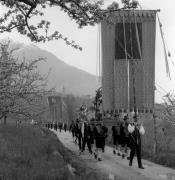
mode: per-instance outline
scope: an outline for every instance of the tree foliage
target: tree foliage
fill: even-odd
[[[96,92],[95,97],[93,102],[95,110],[95,118],[98,119],[99,119],[100,114],[100,110],[102,103],[102,88],[101,87],[97,89]]]
[[[7,9],[3,16],[0,19],[0,32],[10,32],[16,28],[20,34],[25,35],[31,39],[31,41],[42,42],[49,41],[54,39],[59,40],[57,39],[62,39],[69,45],[77,49],[83,50],[80,46],[76,45],[74,41],[69,41],[67,37],[65,37],[58,31],[50,32],[49,28],[50,26],[50,22],[42,18],[44,14],[44,9],[48,8],[55,7],[63,11],[73,20],[78,24],[80,28],[89,25],[93,25],[98,22],[106,16],[108,12],[120,9],[118,3],[113,3],[109,6],[107,10],[102,10],[103,0],[95,0],[97,1],[89,0],[0,0],[1,6]],[[131,8],[136,8],[138,4],[135,0],[129,1],[131,0],[122,0],[123,7],[124,9]],[[41,16],[40,21],[36,24],[31,23],[33,18],[37,16]]]
[[[175,135],[174,128],[175,130],[175,118],[174,120],[175,114],[175,98],[174,94],[169,92],[169,93],[166,94],[163,99],[164,99],[164,103],[155,105],[155,112],[153,116],[154,124],[153,123],[154,129],[154,138],[155,142],[154,147],[154,152],[155,154],[162,150],[170,152],[168,151],[170,151],[172,147],[172,143]]]
[[[163,108],[164,112],[164,116],[165,120],[169,122],[170,124],[175,126],[175,117],[174,119],[175,115],[175,95],[172,93],[167,93],[164,97],[164,110]]]
[[[28,62],[23,61],[21,62],[13,57],[13,53],[14,49],[11,50],[9,46],[9,42],[5,44],[0,44],[0,119],[10,114],[14,116],[19,115],[25,116],[31,118],[41,112],[45,110],[44,106],[41,106],[41,100],[43,104],[43,98],[45,94],[49,92],[45,90],[46,84],[46,77],[42,77],[37,71],[37,62],[38,62],[44,59],[39,59]]]

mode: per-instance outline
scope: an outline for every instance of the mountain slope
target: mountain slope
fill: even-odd
[[[46,74],[50,71],[49,79],[48,84],[49,87],[55,87],[57,91],[61,92],[64,86],[66,93],[72,93],[76,95],[93,95],[95,94],[95,90],[99,87],[99,82],[97,81],[97,77],[91,74],[77,68],[69,65],[65,63],[56,57],[56,56],[49,52],[41,49],[36,46],[30,45],[31,46],[27,46],[23,45],[25,46],[20,47],[20,49],[15,52],[15,56],[19,58],[20,59],[24,57],[25,57],[26,60],[35,59],[36,59],[40,57],[45,58],[45,61],[39,62],[38,65],[38,69],[41,74]]]

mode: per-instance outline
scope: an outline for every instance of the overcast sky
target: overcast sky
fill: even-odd
[[[57,30],[67,37],[83,47],[83,51],[75,50],[74,48],[67,46],[62,40],[54,41],[43,44],[37,44],[40,48],[48,50],[54,54],[60,59],[71,65],[75,66],[88,72],[96,75],[97,49],[97,26],[90,27],[86,27],[82,29],[78,29],[78,26],[72,21],[71,21],[67,15],[57,9],[53,8],[51,9],[47,9],[46,15],[47,19],[52,22],[52,28]],[[162,41],[161,41],[159,28],[157,23],[156,46],[156,82],[157,86],[156,95],[156,101],[160,101],[160,96],[165,94],[164,90],[167,91],[175,89],[175,68],[172,64],[173,61],[175,64],[175,19],[174,21],[175,13],[175,0],[139,0],[140,3],[143,9],[159,9],[162,11],[158,14],[163,25],[163,29],[165,37],[167,48],[171,53],[171,57],[169,61],[171,72],[172,80],[170,81],[166,76],[164,57],[163,50]],[[1,34],[1,38],[9,37],[16,41],[22,42],[26,44],[32,44],[26,37],[20,35],[14,31],[11,34],[7,33]],[[114,1],[111,0],[105,0],[106,4],[108,5]],[[163,89],[159,88],[160,85]],[[120,3],[120,0],[116,1]]]

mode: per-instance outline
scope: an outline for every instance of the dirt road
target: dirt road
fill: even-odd
[[[115,180],[119,179],[124,180],[175,180],[175,169],[168,168],[151,162],[146,160],[143,160],[143,166],[146,168],[143,170],[138,168],[136,157],[134,160],[133,165],[131,168],[128,164],[128,160],[124,159],[124,161],[120,156],[114,155],[113,156],[112,149],[112,148],[107,146],[105,149],[105,152],[102,157],[103,161],[100,162],[94,159],[94,157],[87,152],[89,151],[86,151],[81,154],[79,154],[78,150],[78,146],[73,143],[72,137],[70,133],[68,132],[63,132],[63,130],[60,134],[60,132],[54,132],[65,146],[83,159],[87,162],[88,166],[92,167],[99,171],[103,173],[108,174],[110,180]]]

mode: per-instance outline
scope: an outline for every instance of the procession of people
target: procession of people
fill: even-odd
[[[83,153],[86,149],[86,145],[89,153],[94,156],[94,158],[101,162],[103,159],[103,153],[105,153],[105,147],[108,135],[112,134],[113,155],[121,156],[122,160],[126,158],[129,162],[128,165],[131,166],[136,153],[138,164],[138,168],[144,169],[141,159],[141,135],[144,135],[145,131],[142,124],[139,123],[137,115],[135,115],[131,118],[126,113],[122,118],[117,117],[117,121],[111,128],[111,134],[108,126],[104,125],[103,121],[93,118],[89,120],[85,119],[76,118],[76,120],[71,122],[69,127],[69,131],[72,135],[73,142],[78,145],[79,154]],[[46,126],[49,129],[54,129],[55,131],[59,130],[60,132],[63,128],[66,132],[67,124],[65,129],[65,123],[47,123]]]

